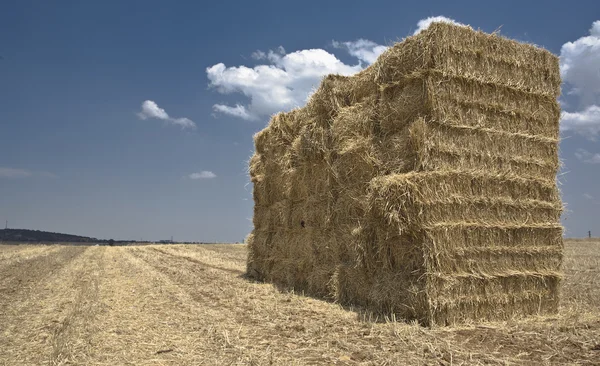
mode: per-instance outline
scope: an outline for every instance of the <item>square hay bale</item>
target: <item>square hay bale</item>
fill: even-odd
[[[503,38],[495,34],[488,34],[465,27],[444,23],[436,23],[416,36],[408,38],[386,51],[376,62],[377,73],[376,81],[379,85],[399,82],[409,74],[427,70],[437,70],[447,74],[501,86],[510,87],[529,93],[546,95],[551,97],[560,94],[560,77],[557,57],[550,53],[534,46]]]
[[[563,247],[558,222],[562,208],[555,188],[541,182],[483,174],[477,175],[443,171],[427,173],[412,173],[380,177],[372,180],[369,201],[374,222],[379,223],[375,246],[380,256],[379,268],[396,275],[396,280],[412,283],[425,299],[426,309],[426,323],[449,324],[470,319],[492,319],[505,318],[535,312],[553,312],[557,310]],[[440,228],[448,229],[468,226],[468,235],[477,237],[476,241],[462,238],[439,236]],[[554,238],[532,242],[533,237],[522,235],[525,227],[543,238]],[[421,282],[409,281],[416,270]],[[409,256],[416,242],[420,252]],[[504,240],[497,240],[497,233],[503,233]],[[422,298],[413,299],[423,305]]]
[[[557,311],[563,249],[560,217],[562,206],[556,182],[560,108],[556,99],[561,89],[557,57],[540,48],[455,25],[435,22],[426,30],[391,47],[370,67],[351,77],[333,75],[326,77],[305,108],[275,115],[265,129],[255,135],[256,152],[250,161],[250,173],[254,187],[255,211],[253,234],[248,237],[248,275],[345,304],[352,304],[428,324],[451,324],[476,320],[494,320]]]

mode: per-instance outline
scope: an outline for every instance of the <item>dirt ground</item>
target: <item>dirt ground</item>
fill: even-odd
[[[279,290],[269,284],[251,282],[244,278],[246,247],[242,245],[171,245],[130,247],[74,246],[0,246],[0,365],[480,365],[600,365],[600,241],[567,241],[566,245],[565,278],[560,313],[556,316],[445,328],[427,328],[393,319],[381,319],[357,309],[345,308],[333,303]]]

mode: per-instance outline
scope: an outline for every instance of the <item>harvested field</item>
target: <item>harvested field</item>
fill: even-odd
[[[311,364],[352,365],[505,365],[509,364],[526,365],[600,365],[600,241],[566,241],[565,243],[564,282],[558,315],[454,327],[430,328],[375,317],[357,308],[345,308],[338,304],[279,290],[271,284],[251,282],[245,278],[247,249],[245,245],[180,245],[125,247],[18,246],[0,246],[0,365],[300,365]]]

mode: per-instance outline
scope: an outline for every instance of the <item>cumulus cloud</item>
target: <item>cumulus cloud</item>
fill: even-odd
[[[142,105],[142,110],[138,114],[139,117],[144,120],[150,118],[154,118],[161,119],[165,120],[169,118],[168,114],[153,101],[149,100],[145,100]]]
[[[365,39],[359,39],[355,41],[345,42],[332,41],[335,49],[342,49],[357,60],[355,64],[347,64],[338,59],[335,55],[323,49],[306,49],[289,53],[282,47],[266,52],[259,50],[252,53],[251,58],[262,63],[253,67],[243,66],[227,66],[221,63],[208,67],[206,71],[210,87],[222,94],[241,94],[246,98],[247,102],[236,102],[232,105],[220,103],[212,106],[215,115],[222,114],[249,120],[257,120],[281,111],[287,111],[303,105],[318,86],[323,76],[330,74],[353,75],[375,61],[379,55],[385,51],[387,47]],[[425,29],[432,23],[437,21],[463,25],[447,17],[439,16],[420,20],[415,34]]]
[[[4,167],[0,167],[0,178],[15,178],[13,179],[21,178],[25,178],[37,176],[38,177],[56,178],[55,174],[47,172],[36,171],[32,171],[23,169],[19,169]]]
[[[137,114],[140,119],[145,120],[150,118],[163,120],[169,124],[178,125],[183,129],[188,128],[195,128],[196,124],[188,118],[174,118],[169,116],[166,111],[158,106],[153,100],[147,100],[142,103],[141,110]]]
[[[216,174],[210,171],[200,171],[202,172],[193,173],[189,175],[189,178],[194,180],[203,179],[211,179],[216,178]]]
[[[596,140],[600,132],[600,107],[596,105],[592,105],[580,111],[572,112],[561,112],[561,131],[572,131],[585,136],[589,139]]]
[[[221,62],[206,69],[210,87],[223,94],[240,93],[250,99],[248,104],[237,103],[233,106],[222,104],[214,104],[213,111],[249,120],[254,120],[281,111],[290,110],[304,104],[312,92],[318,85],[322,77],[328,74],[352,75],[362,69],[362,65],[346,65],[332,54],[322,49],[314,49],[302,50],[286,54],[284,49],[280,47],[267,53],[258,51],[253,54],[253,58],[267,61],[267,64],[258,65],[254,67],[240,66],[227,67]]]
[[[561,113],[561,130],[574,132],[586,136],[591,139],[596,139],[600,133],[600,20],[593,23],[588,35],[562,45],[560,56],[560,71],[564,86],[563,93],[577,99],[577,104],[574,111]]]
[[[575,155],[577,159],[585,163],[592,164],[600,164],[600,153],[592,153],[584,149],[581,149],[581,148],[576,150]]]
[[[412,34],[414,35],[418,34],[429,27],[432,23],[436,22],[440,22],[453,24],[461,26],[465,26],[466,25],[449,18],[448,18],[444,16],[433,16],[435,17],[430,17],[420,20],[417,24],[417,30]]]

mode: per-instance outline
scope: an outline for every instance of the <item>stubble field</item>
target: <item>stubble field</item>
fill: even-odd
[[[572,240],[565,243],[565,275],[561,307],[558,315],[495,323],[475,324],[449,328],[427,328],[393,319],[377,317],[360,309],[344,308],[337,304],[280,290],[269,284],[251,282],[244,278],[246,251],[245,245],[167,245],[124,247],[82,246],[0,246],[0,365],[367,365],[545,365],[600,365],[600,241]]]

